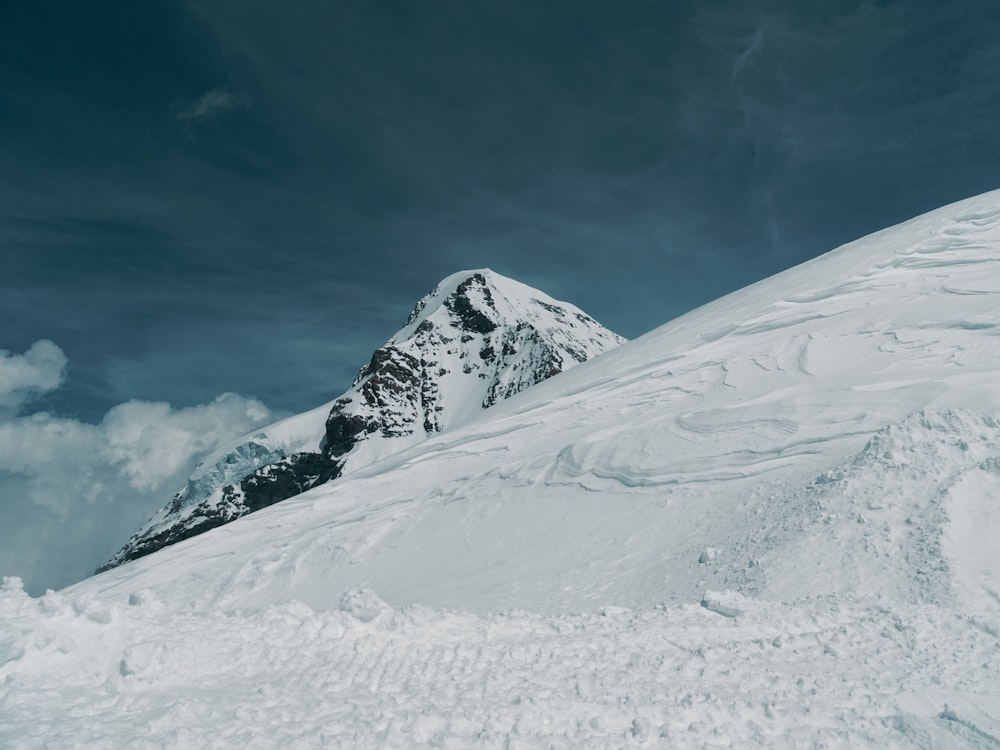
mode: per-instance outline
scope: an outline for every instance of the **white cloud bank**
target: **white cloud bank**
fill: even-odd
[[[39,341],[21,355],[0,350],[0,575],[19,575],[34,593],[64,586],[91,573],[182,485],[198,460],[217,446],[273,419],[269,410],[261,402],[227,392],[208,404],[176,409],[166,403],[132,401],[112,407],[97,425],[42,412],[23,414],[33,398],[58,388],[65,376],[67,358],[60,348],[50,341]]]
[[[15,411],[32,398],[40,394],[54,390],[63,382],[67,361],[66,356],[56,344],[47,340],[39,340],[23,354],[13,354],[6,350],[0,350],[0,415],[6,410]]]

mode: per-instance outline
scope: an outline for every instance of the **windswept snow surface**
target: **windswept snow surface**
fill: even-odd
[[[390,747],[618,747],[632,743],[676,747],[1000,747],[1000,510],[1000,193],[989,193],[880,232],[715,302],[496,406],[481,417],[311,492],[40,599],[29,599],[10,581],[0,604],[0,745],[51,746]]]
[[[171,612],[147,592],[136,592],[129,603],[92,599],[79,592],[30,599],[9,581],[0,601],[5,626],[5,665],[0,667],[0,746],[7,748],[405,748],[422,746],[460,748],[776,747],[889,748],[997,747],[999,732],[996,681],[1000,666],[997,632],[985,621],[942,608],[833,597],[792,606],[722,594],[703,605],[687,604],[636,611],[611,607],[584,614],[549,616],[513,610],[485,616],[415,607],[392,609],[369,591],[348,591],[335,609],[317,612],[296,601],[246,611]],[[740,612],[734,618],[717,614],[711,607]]]

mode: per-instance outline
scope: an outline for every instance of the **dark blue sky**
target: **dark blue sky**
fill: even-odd
[[[790,0],[588,2],[584,0],[350,0],[141,0],[0,0],[0,574],[22,575],[30,592],[61,586],[89,574],[178,489],[196,461],[214,446],[283,413],[309,409],[343,392],[372,351],[399,328],[416,299],[459,269],[487,266],[576,304],[624,336],[635,337],[702,303],[859,237],[943,204],[1000,186],[1000,3],[988,1]]]
[[[996,187],[1000,181],[999,4],[988,2],[580,2],[251,2],[224,0],[66,3],[47,0],[0,0],[0,348],[21,352],[39,338],[53,339],[70,358],[67,382],[45,405],[92,422],[126,398],[163,399],[179,406],[203,402],[226,390],[259,397],[272,408],[302,411],[342,391],[373,348],[397,330],[413,302],[443,276],[464,267],[489,266],[579,305],[610,327],[632,338],[687,310],[857,237],[947,202]]]

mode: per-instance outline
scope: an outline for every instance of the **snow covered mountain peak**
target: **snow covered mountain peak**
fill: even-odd
[[[353,453],[351,468],[366,464],[402,447],[401,438],[410,444],[462,422],[502,400],[624,342],[577,308],[487,269],[452,274],[416,305],[403,329],[375,352],[348,392],[333,404],[326,422],[323,451],[334,457]],[[389,444],[374,438],[391,438]]]
[[[605,336],[598,323],[576,307],[556,300],[538,290],[488,269],[479,269],[459,272],[444,279],[433,291],[418,302],[403,329],[391,339],[389,343],[396,343],[410,339],[421,326],[447,324],[469,332],[487,333],[512,321],[533,326],[548,333],[561,342],[570,343],[574,330],[584,333],[591,328],[596,328],[601,338]]]
[[[487,269],[452,274],[417,304],[403,329],[377,351],[355,381],[353,390],[336,402],[327,423],[325,450],[337,456],[346,452],[342,439],[360,434],[359,414],[373,410],[379,412],[377,425],[367,418],[363,434],[397,438],[414,435],[421,437],[459,423],[506,398],[616,346],[625,341],[575,307]],[[352,419],[348,422],[337,419],[347,406]]]
[[[623,340],[577,308],[487,269],[454,273],[418,302],[403,328],[374,353],[346,393],[326,405],[257,430],[225,446],[202,462],[181,491],[101,569],[111,568],[293,496],[418,443],[539,382],[619,345]]]

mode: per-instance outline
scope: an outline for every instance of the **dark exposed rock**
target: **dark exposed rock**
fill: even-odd
[[[223,489],[223,501],[216,505],[204,502],[199,505],[196,513],[192,514],[185,523],[175,524],[151,534],[137,534],[107,563],[97,569],[94,573],[100,573],[118,566],[126,562],[146,556],[162,548],[201,534],[228,523],[245,514],[238,499],[233,497],[235,489],[231,484]]]
[[[157,551],[162,548],[201,534],[212,529],[230,522],[234,518],[213,510],[200,515],[189,525],[171,527],[151,536],[143,539],[140,544],[133,546],[126,554],[112,558],[109,562],[95,570],[95,575],[114,568],[126,562],[140,558]]]
[[[419,364],[419,360],[395,347],[385,346],[375,350],[369,363],[356,382],[360,382],[367,377],[375,377],[383,379],[397,379],[404,380],[408,378]]]
[[[344,398],[335,403],[327,420],[323,448],[324,453],[330,457],[346,455],[361,438],[377,433],[385,437],[396,437],[412,434],[420,420],[418,414],[425,390],[424,376],[428,363],[396,347],[388,345],[375,352],[355,383],[360,399],[370,413],[358,414],[353,398]]]
[[[262,468],[242,480],[240,484],[247,513],[253,512],[299,494],[339,476],[344,464],[321,453],[297,453],[277,463]]]
[[[262,467],[240,481],[239,486],[227,485],[222,490],[222,500],[216,505],[203,501],[183,524],[176,524],[148,536],[135,538],[117,555],[95,572],[100,573],[126,562],[143,557],[162,548],[195,536],[296,495],[339,476],[344,464],[321,453],[297,453],[275,463]]]
[[[352,402],[348,401],[344,404],[336,404],[326,422],[326,432],[323,447],[324,453],[331,457],[344,455],[350,451],[356,443],[359,436],[369,431],[369,420],[362,416],[345,413],[344,408]]]
[[[491,292],[484,277],[480,274],[474,274],[458,286],[455,292],[445,300],[444,305],[455,314],[462,323],[464,330],[480,334],[488,334],[497,328],[497,324],[479,309],[469,298],[469,292],[474,287],[479,287],[482,291],[486,303],[489,308],[495,309]]]

